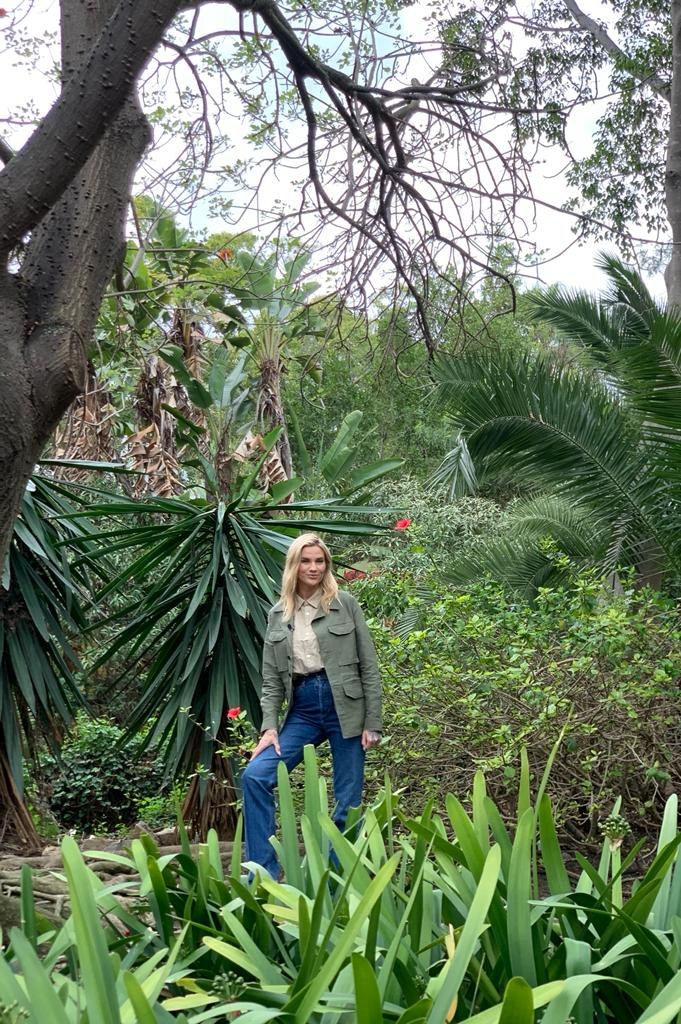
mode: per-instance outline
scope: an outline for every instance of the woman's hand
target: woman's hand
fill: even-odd
[[[281,756],[281,752],[278,737],[278,731],[275,729],[268,729],[263,732],[257,745],[254,749],[249,760],[252,760],[256,757],[269,746],[274,746],[277,755]]]
[[[362,739],[361,737],[362,746],[365,751],[378,746],[381,741],[381,733],[374,731],[365,729],[362,733]]]

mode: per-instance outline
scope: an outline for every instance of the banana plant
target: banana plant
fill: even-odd
[[[363,414],[360,410],[353,410],[345,416],[330,447],[319,457],[318,472],[334,493],[347,495],[356,494],[370,488],[386,475],[396,472],[404,466],[404,460],[395,458],[380,460],[369,464],[355,465],[360,444],[352,441],[362,422]],[[295,417],[291,415],[298,449],[301,454],[301,465],[305,473],[314,473],[314,465]]]

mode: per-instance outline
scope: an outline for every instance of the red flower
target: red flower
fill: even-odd
[[[394,525],[394,530],[399,531],[406,530],[411,524],[411,520],[407,518],[401,518],[396,521]]]
[[[217,256],[224,261],[230,260],[233,256],[233,250],[230,248],[224,248],[217,251]]]
[[[7,17],[8,13],[7,9],[3,8],[0,8],[0,17]]]
[[[366,573],[365,571],[349,568],[344,571],[343,576],[344,579],[349,582],[358,579],[362,579],[366,578]]]
[[[237,706],[229,709],[226,713],[226,717],[229,719],[234,719],[238,717],[241,712],[241,708]]]

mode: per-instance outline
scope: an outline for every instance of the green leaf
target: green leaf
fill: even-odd
[[[125,971],[122,976],[124,985],[135,1013],[134,1024],[157,1024],[157,1019],[152,1007],[147,999],[139,982],[131,972]]]
[[[405,460],[392,458],[379,461],[358,467],[352,470],[348,478],[347,485],[344,489],[345,493],[350,494],[369,485],[390,474],[396,472],[405,465]]]
[[[171,365],[180,383],[186,388],[188,396],[193,404],[202,409],[208,409],[213,405],[213,399],[210,393],[203,384],[191,375],[186,366],[182,350],[179,346],[171,345],[167,345],[158,350],[163,359]]]
[[[74,839],[68,835],[62,842],[62,857],[68,881],[78,956],[80,962],[89,1017],[101,1024],[120,1024],[119,1006],[115,988],[115,981],[104,935],[94,899],[89,875]]]
[[[333,443],[320,462],[320,471],[329,484],[335,484],[354,454],[355,449],[351,450],[348,444],[358,428],[364,414],[358,410],[354,410],[345,417],[338,430]]]
[[[70,1024],[69,1018],[59,998],[57,991],[29,941],[19,929],[12,929],[10,936],[11,942],[22,969],[23,977],[29,997],[26,1003],[22,998],[19,1002],[31,1010],[31,1022],[49,1022],[49,1024]],[[115,1017],[102,1017],[102,1021],[119,1019],[117,1012]],[[5,988],[0,971],[0,992]],[[79,955],[83,952],[79,949]]]
[[[440,984],[429,983],[429,990],[438,988],[428,1020],[434,1024],[438,1024],[447,1019],[454,1000],[458,993],[474,952],[486,927],[486,920],[489,908],[495,895],[501,863],[501,850],[495,843],[491,848],[486,858],[481,875],[452,959],[444,967],[436,980]]]
[[[21,926],[27,940],[33,948],[37,949],[38,932],[32,881],[32,870],[28,865],[24,864],[21,869]]]
[[[322,994],[328,987],[352,949],[354,942],[369,918],[371,910],[388,885],[401,856],[396,854],[387,861],[378,871],[366,890],[362,893],[337,942],[316,976],[311,982],[295,1012],[295,1024],[307,1024],[313,1010]]]
[[[279,804],[280,828],[282,851],[281,865],[288,882],[300,890],[304,890],[299,844],[300,840],[297,825],[297,817],[294,806],[288,772],[282,759],[277,766],[277,788]]]
[[[365,957],[358,953],[352,953],[352,966],[355,994],[355,1008],[357,1024],[380,1024],[383,1020],[383,1014],[380,994],[374,971]]]
[[[534,1024],[534,1006],[531,986],[526,982],[524,978],[514,977],[508,983],[505,990],[501,1013],[499,1017],[499,1024]]]
[[[535,820],[532,808],[528,807],[520,817],[512,849],[508,885],[507,909],[508,921],[508,939],[512,971],[522,977],[532,985],[536,985],[536,972],[533,947],[530,908],[530,892],[532,863],[531,856]]]

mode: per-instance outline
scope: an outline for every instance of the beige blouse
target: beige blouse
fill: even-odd
[[[293,639],[292,647],[293,675],[304,675],[324,669],[317,639],[311,624],[320,604],[321,590],[317,589],[307,600],[296,595],[295,604]]]

